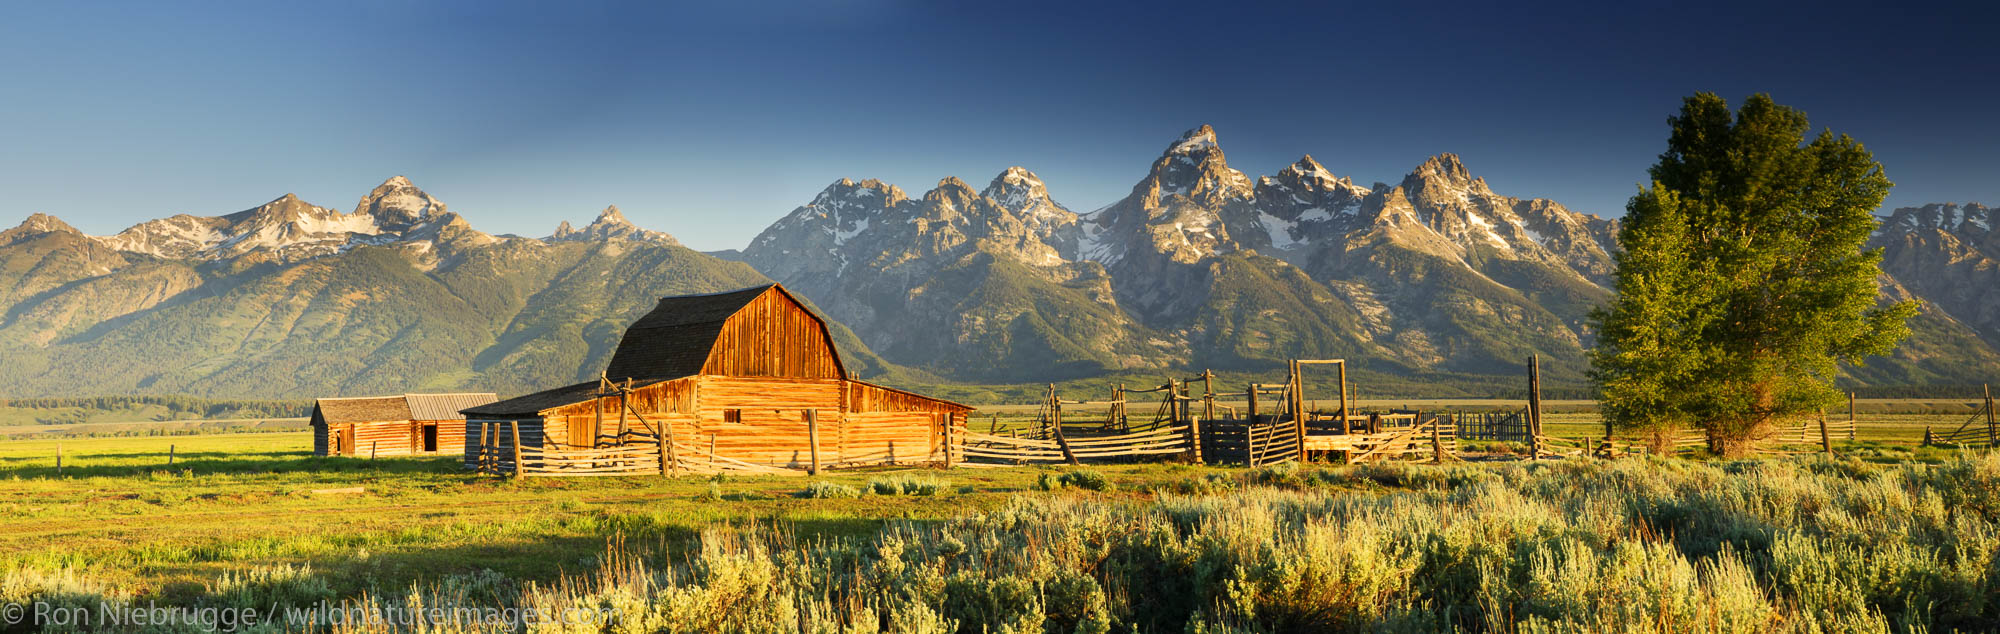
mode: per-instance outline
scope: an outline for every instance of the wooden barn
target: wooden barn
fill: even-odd
[[[494,403],[498,397],[492,393],[460,393],[456,394],[409,394],[393,396],[326,398],[317,399],[309,421],[314,433],[314,454],[321,456],[400,456],[462,453],[465,445],[463,408]]]
[[[962,432],[970,407],[854,379],[846,370],[823,321],[783,288],[774,284],[715,294],[668,297],[630,326],[605,369],[604,378],[466,409],[467,466],[482,468],[479,461],[514,455],[511,439],[518,432],[531,475],[540,463],[552,470],[595,448],[625,446],[658,447],[662,457],[651,467],[657,472],[672,450],[679,460],[698,458],[710,465],[741,465],[793,470],[822,467],[947,463],[952,431]]]

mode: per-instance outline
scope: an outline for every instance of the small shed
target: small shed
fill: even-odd
[[[823,320],[780,285],[770,284],[722,293],[668,297],[630,326],[599,379],[466,409],[467,467],[474,467],[488,441],[502,454],[510,450],[516,428],[524,446],[544,451],[582,450],[631,442],[656,443],[664,433],[691,453],[713,460],[789,469],[805,468],[815,457],[826,467],[947,462],[953,430],[962,434],[970,406],[857,380],[847,373]]]
[[[498,395],[491,393],[453,393],[449,394],[406,394],[397,396],[343,397],[317,399],[309,421],[314,433],[314,454],[320,456],[391,456],[459,454],[465,449],[464,416],[458,410],[495,402]]]

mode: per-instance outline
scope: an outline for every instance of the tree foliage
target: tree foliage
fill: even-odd
[[[1621,232],[1615,302],[1592,315],[1601,333],[1592,354],[1593,376],[1601,388],[1606,416],[1623,428],[1660,432],[1692,424],[1707,430],[1713,450],[1738,455],[1773,422],[1833,405],[1841,396],[1831,385],[1842,362],[1859,364],[1866,355],[1885,354],[1910,333],[1904,322],[1917,312],[1914,302],[1878,305],[1879,250],[1861,249],[1877,222],[1872,214],[1893,186],[1869,152],[1852,138],[1824,131],[1809,141],[1806,115],[1756,94],[1733,114],[1722,98],[1705,93],[1688,98],[1671,123],[1669,146],[1649,172],[1652,182],[1630,200]]]

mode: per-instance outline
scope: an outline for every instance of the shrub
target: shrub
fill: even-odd
[[[1114,486],[1108,478],[1099,472],[1087,469],[1075,469],[1055,473],[1045,472],[1038,476],[1034,489],[1041,491],[1051,491],[1064,488],[1072,487],[1095,491],[1111,490]]]
[[[905,474],[900,474],[894,476],[870,479],[867,486],[875,495],[892,496],[898,495],[919,496],[934,496],[948,488],[948,482],[942,479]]]
[[[817,499],[859,498],[863,492],[853,487],[826,481],[816,481],[809,484],[799,493],[797,497]]]

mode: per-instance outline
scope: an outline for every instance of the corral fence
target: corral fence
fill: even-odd
[[[1980,410],[1975,412],[1962,424],[1950,432],[1938,433],[1926,426],[1922,446],[1949,445],[1966,448],[2000,448],[2000,416],[1996,416],[1996,405],[1990,386],[1985,386]]]
[[[490,422],[481,425],[476,435],[469,435],[467,441],[475,473],[532,477],[553,476],[617,476],[690,474],[807,475],[808,471],[750,463],[716,454],[712,439],[707,445],[677,440],[671,432],[664,435],[649,431],[633,430],[597,437],[594,447],[562,447],[543,444],[538,434],[523,435],[518,422],[509,424]]]
[[[1527,407],[1519,410],[1503,412],[1461,413],[1453,415],[1456,421],[1459,438],[1466,440],[1491,441],[1528,442],[1533,434]]]

